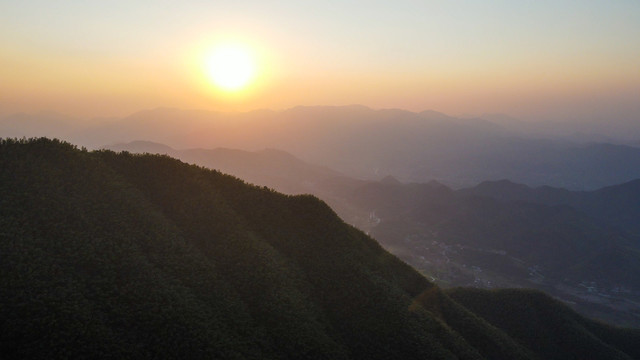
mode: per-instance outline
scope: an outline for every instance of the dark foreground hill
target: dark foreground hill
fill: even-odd
[[[542,358],[549,360],[590,359],[608,356],[600,353],[604,348],[617,347],[633,358],[640,358],[639,348],[640,339],[636,330],[606,327],[599,323],[578,316],[566,306],[536,291],[510,289],[498,290],[486,290],[467,288],[454,288],[446,291],[449,296],[530,348],[535,348]]]
[[[554,341],[535,333],[522,336],[479,311],[485,320],[468,310],[382,248],[363,233],[343,223],[325,204],[310,196],[288,196],[245,184],[229,175],[184,164],[170,157],[81,151],[68,144],[42,139],[27,141],[3,140],[0,144],[0,351],[3,358],[162,358],[285,359],[543,359]],[[592,349],[593,359],[637,359],[640,332],[592,324],[584,333],[567,332],[568,346]],[[525,311],[532,301],[546,309],[561,305],[537,293],[511,302],[519,321],[536,323],[535,313]],[[544,320],[557,327],[570,326],[551,309]],[[488,312],[500,312],[499,303]],[[574,319],[585,320],[566,309]]]

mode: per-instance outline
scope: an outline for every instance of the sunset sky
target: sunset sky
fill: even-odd
[[[619,117],[640,118],[640,0],[598,1],[242,1],[168,0],[148,1],[21,1],[0,2],[0,115],[16,112],[54,111],[81,117],[122,116],[145,108],[168,107],[242,111],[262,108],[279,109],[300,105],[332,105],[361,104],[376,108],[402,108],[416,111],[432,109],[454,115],[502,112],[528,119],[570,119]],[[221,44],[239,44],[249,50],[255,68],[249,83],[238,92],[218,88],[207,73],[207,57]]]

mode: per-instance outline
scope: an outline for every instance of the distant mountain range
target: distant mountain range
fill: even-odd
[[[34,114],[19,113],[0,117],[0,129],[1,137],[35,137],[46,136],[58,138],[67,138],[75,131],[79,131],[81,127],[78,121],[63,115],[50,112],[41,112]]]
[[[33,134],[33,129],[51,129],[47,133],[93,148],[108,144],[145,140],[167,144],[175,148],[228,148],[254,151],[268,148],[286,151],[308,162],[329,167],[350,177],[371,180],[391,175],[405,182],[424,182],[436,180],[456,188],[473,186],[485,180],[497,180],[505,178],[532,186],[548,185],[575,190],[591,190],[640,178],[640,148],[603,143],[574,142],[551,136],[545,137],[504,125],[504,117],[488,116],[493,121],[480,118],[466,119],[453,117],[433,111],[416,113],[397,109],[375,110],[355,105],[339,107],[298,107],[282,111],[263,110],[244,113],[224,113],[194,110],[160,109],[143,111],[121,119],[80,123],[75,120],[73,129],[64,132],[48,128],[49,118],[23,116],[18,124],[15,119],[0,120],[0,136],[43,135],[40,130]],[[24,130],[16,131],[21,123],[25,124]],[[40,122],[42,127],[27,125]]]
[[[58,141],[39,139],[30,141],[0,140],[0,293],[0,351],[5,358],[101,358],[340,359],[640,359],[640,331],[613,327],[583,318],[559,302],[541,293],[521,290],[495,291],[460,289],[444,291],[380,247],[374,240],[340,220],[330,208],[313,196],[286,196],[268,189],[247,185],[235,178],[159,155],[136,155],[106,151],[89,152]],[[427,190],[415,185],[417,191],[447,195],[446,188],[432,183]],[[383,185],[394,191],[405,191],[389,177]]]

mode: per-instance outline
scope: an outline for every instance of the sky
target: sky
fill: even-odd
[[[505,113],[526,119],[553,120],[581,120],[606,119],[640,120],[640,0],[578,1],[411,1],[407,0],[385,1],[214,1],[196,0],[120,1],[78,1],[4,0],[0,2],[0,113],[54,111],[81,117],[124,116],[141,109],[164,107],[234,111],[261,109],[282,109],[300,105],[337,105],[360,104],[376,108],[400,108],[416,111],[431,109],[454,115],[493,113]],[[247,88],[230,94],[214,86],[203,68],[204,59],[219,43],[240,43],[250,48],[256,63],[255,78]]]

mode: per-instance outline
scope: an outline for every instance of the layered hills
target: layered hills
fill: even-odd
[[[96,148],[104,145],[143,139],[166,144],[174,148],[226,148],[253,151],[269,148],[286,151],[308,162],[329,167],[350,177],[373,180],[391,175],[405,182],[425,182],[435,179],[454,188],[470,187],[486,180],[507,179],[532,186],[550,185],[575,190],[592,190],[640,178],[640,148],[608,143],[577,142],[564,138],[536,135],[480,118],[464,119],[432,111],[414,112],[396,109],[375,110],[362,106],[304,106],[278,111],[261,110],[242,113],[230,113],[162,108],[142,111],[120,119],[66,122],[62,123],[58,117],[33,115],[10,116],[0,120],[0,136],[63,136],[74,143]]]

